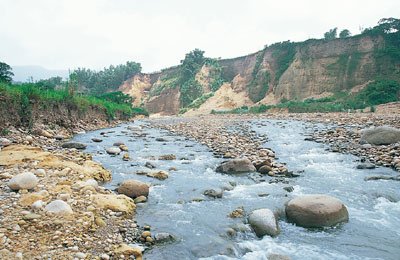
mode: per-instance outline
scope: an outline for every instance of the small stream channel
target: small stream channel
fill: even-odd
[[[386,168],[378,168],[371,170],[362,170],[356,169],[358,158],[354,156],[329,152],[323,144],[303,140],[304,136],[315,128],[322,128],[327,126],[296,121],[258,120],[251,122],[252,130],[261,135],[266,134],[269,140],[264,146],[273,149],[280,162],[286,163],[290,171],[299,172],[300,177],[288,179],[286,183],[272,183],[273,178],[267,177],[263,182],[255,182],[250,174],[235,176],[216,173],[215,168],[223,160],[214,157],[212,152],[206,147],[184,137],[173,135],[166,131],[150,128],[146,121],[137,121],[131,125],[139,126],[137,130],[128,130],[125,124],[111,129],[99,130],[76,136],[73,140],[89,144],[86,151],[93,154],[94,159],[113,172],[113,181],[107,184],[106,188],[115,189],[118,183],[126,179],[135,179],[152,184],[148,202],[143,204],[138,204],[136,218],[140,225],[148,224],[152,226],[152,233],[167,232],[174,235],[178,239],[175,243],[158,246],[145,253],[145,259],[267,259],[269,254],[276,253],[289,256],[293,259],[400,259],[400,191],[398,182],[390,181],[363,181],[366,176],[386,174],[395,175],[393,170]],[[241,219],[228,218],[229,213],[241,206],[248,213],[257,208],[267,208],[280,211],[284,210],[284,203],[294,196],[313,193],[320,193],[332,195],[342,200],[348,207],[350,218],[349,222],[330,229],[309,230],[287,223],[285,219],[280,220],[281,233],[277,238],[265,237],[259,240]],[[113,157],[105,153],[105,149],[118,141],[124,142],[129,148],[129,153],[132,160],[128,162],[123,161],[121,156]],[[141,170],[149,171],[143,164],[150,162],[156,166],[158,170],[165,170],[169,172],[169,178],[162,181],[134,173]],[[203,192],[208,189],[216,189],[221,187],[234,188],[229,191],[225,191],[222,199],[214,199],[204,196]],[[178,160],[168,161],[157,160],[158,156],[165,154],[175,154]],[[99,137],[105,140],[99,144],[91,141],[92,137]],[[282,188],[291,186],[295,189],[290,193]],[[227,231],[236,230],[236,236],[227,235]],[[107,137],[102,137],[100,132],[109,132]],[[168,171],[171,167],[176,167],[176,171]]]

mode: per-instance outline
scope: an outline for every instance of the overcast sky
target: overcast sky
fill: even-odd
[[[361,1],[339,0],[334,1],[310,0],[273,0],[128,0],[0,0],[0,60],[12,65],[40,65],[50,69],[64,69],[82,67],[97,69],[130,61],[141,62],[144,72],[150,72],[178,64],[185,54],[196,47],[205,51],[206,56],[228,58],[244,55],[262,49],[264,45],[286,40],[301,41],[310,38],[321,38],[326,31],[334,27],[349,29],[354,34],[360,33],[359,27],[373,27],[381,17],[400,17],[400,0],[365,0]]]

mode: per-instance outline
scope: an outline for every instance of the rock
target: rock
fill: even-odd
[[[271,166],[267,165],[265,165],[261,166],[258,170],[258,172],[260,172],[262,174],[266,174],[270,173],[273,169]]]
[[[140,196],[136,198],[135,197],[134,202],[135,204],[144,203],[148,200],[147,199],[145,196]]]
[[[146,176],[154,178],[161,180],[164,180],[168,178],[169,176],[169,174],[167,172],[163,171],[159,171],[157,172],[153,172],[149,173],[148,172]]]
[[[100,254],[100,259],[103,260],[109,260],[110,258],[110,256],[106,254],[102,254],[101,256]]]
[[[396,176],[391,176],[382,175],[378,176],[373,176],[365,177],[364,181],[377,180],[389,180],[400,181],[400,175]]]
[[[214,198],[222,198],[223,194],[223,190],[221,189],[216,189],[218,190],[212,189],[208,189],[203,192],[204,195]]]
[[[33,189],[38,183],[38,179],[33,173],[29,172],[24,172],[26,173],[22,173],[15,176],[9,181],[8,186],[10,188],[13,190],[28,189],[26,190]]]
[[[67,142],[62,144],[62,148],[66,148],[71,149],[73,148],[78,149],[82,149],[80,150],[86,149],[87,145],[82,143],[76,142]]]
[[[250,215],[248,221],[258,237],[262,237],[266,235],[273,236],[271,237],[277,236],[280,232],[279,226],[278,225],[277,220],[273,212],[269,209],[257,209],[259,210],[254,210]]]
[[[360,169],[373,169],[377,167],[373,164],[368,162],[365,163],[362,163],[356,166],[358,167],[355,168]]]
[[[54,200],[45,207],[45,210],[49,212],[61,215],[72,214],[73,212],[70,206],[65,202],[61,200]]]
[[[41,210],[43,208],[44,204],[42,200],[39,200],[35,201],[35,202],[31,204],[31,208],[34,210]]]
[[[173,237],[171,234],[164,232],[160,232],[162,233],[157,233],[154,237],[156,243],[169,243],[175,241],[174,235]]]
[[[392,127],[386,126],[380,126],[382,127],[378,127],[366,129],[362,131],[362,134],[360,140],[360,144],[366,144],[366,143],[374,145],[387,145],[395,143],[400,142],[400,130]]]
[[[337,224],[341,222],[347,222],[349,218],[347,208],[341,201],[336,198],[327,195],[317,194],[312,195],[306,195],[300,196],[289,201],[285,209],[288,220],[293,222],[300,226],[307,227],[321,227],[332,226]]]
[[[167,154],[165,155],[161,155],[159,158],[159,160],[176,160],[176,156],[173,154]]]
[[[145,231],[143,232],[142,232],[141,236],[144,238],[151,236],[151,232],[149,231]]]
[[[51,134],[47,131],[43,129],[42,129],[38,131],[38,134],[44,137],[49,138],[53,138],[53,135]]]
[[[150,169],[152,169],[156,168],[156,166],[149,162],[146,162],[144,166]]]
[[[47,172],[43,169],[38,169],[35,171],[35,175],[39,177],[45,177],[46,173]]]
[[[121,153],[121,149],[117,147],[109,147],[111,148],[107,148],[106,151],[108,154],[113,155],[117,155]]]
[[[129,161],[130,159],[130,157],[128,153],[124,153],[122,159],[125,161]]]
[[[288,187],[283,187],[284,190],[288,192],[293,192],[294,191],[294,187],[292,186],[286,186]]]
[[[118,141],[120,142],[116,142],[112,145],[118,147],[119,147],[126,144],[122,143],[124,142]]]
[[[231,218],[240,218],[244,217],[245,213],[244,208],[242,207],[240,207],[236,209],[231,212],[228,216]]]
[[[267,259],[270,260],[290,260],[291,258],[285,255],[277,254],[272,253],[274,254],[269,254]]]
[[[123,243],[124,244],[121,244],[117,247],[114,250],[114,254],[118,256],[120,255],[129,256],[134,255],[136,260],[142,260],[142,252],[141,248],[137,247],[135,247],[135,248]]]
[[[113,211],[127,213],[125,214],[129,214],[133,213],[136,207],[132,199],[124,195],[108,194],[96,194],[91,196],[92,201],[100,208],[105,209],[109,209]]]
[[[149,193],[149,186],[145,183],[135,180],[124,180],[117,189],[118,193],[123,194],[131,198],[136,198],[140,196],[144,196],[147,197]]]
[[[121,150],[122,151],[128,152],[127,151],[129,150],[128,146],[124,145],[120,145],[119,147]]]
[[[30,213],[25,215],[21,218],[24,220],[32,220],[41,218],[41,215],[33,213]]]
[[[86,254],[81,252],[79,252],[75,254],[75,257],[79,259],[85,259],[86,258]]]
[[[94,143],[95,142],[99,143],[103,141],[103,140],[99,138],[95,138],[95,137],[91,139]]]
[[[12,143],[9,139],[5,138],[0,138],[0,146],[7,146],[12,144]]]
[[[241,158],[239,159],[235,159],[221,163],[222,164],[218,166],[216,170],[217,172],[228,173],[239,173],[250,172],[254,172],[257,170],[256,169],[250,160],[246,158]]]
[[[104,227],[106,226],[106,222],[99,216],[95,217],[95,224],[100,227]]]
[[[62,135],[55,135],[54,137],[55,139],[61,141],[59,140],[64,140],[66,137]]]

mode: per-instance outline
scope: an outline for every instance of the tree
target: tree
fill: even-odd
[[[351,36],[351,34],[349,30],[347,29],[342,30],[339,34],[339,37],[342,38],[346,38],[350,36]]]
[[[204,53],[204,51],[200,51],[202,50],[196,48],[196,49],[185,55],[185,59],[181,60],[182,68],[182,82],[186,82],[187,81],[191,78],[195,76],[197,72],[198,72],[205,62]]]
[[[337,27],[334,28],[325,33],[324,34],[324,39],[327,40],[332,40],[336,38],[337,38]]]
[[[0,63],[0,82],[10,83],[12,80],[12,76],[14,76],[11,66],[8,65],[8,64],[1,62]]]

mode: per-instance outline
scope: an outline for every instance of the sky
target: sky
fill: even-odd
[[[325,32],[335,27],[339,29],[348,29],[354,34],[358,34],[360,29],[375,26],[380,18],[389,17],[400,18],[400,0],[365,0],[361,1],[339,0],[334,1],[312,0],[263,0],[103,0],[0,0],[0,60],[13,66],[28,65],[39,65],[49,69],[71,69],[82,67],[98,70],[113,64],[121,64],[127,61],[135,61],[141,63],[144,72],[153,72],[179,63],[189,51],[198,48],[205,51],[205,56],[216,58],[231,58],[245,55],[262,49],[264,45],[287,40],[302,41],[311,38],[322,38]]]

